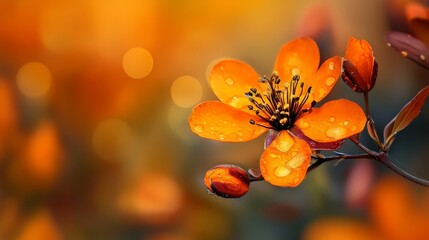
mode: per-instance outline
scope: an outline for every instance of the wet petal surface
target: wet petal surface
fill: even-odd
[[[311,150],[309,146],[306,142],[291,135],[286,131],[281,131],[277,137],[266,149],[262,155],[260,161],[260,168],[265,180],[269,182],[273,185],[285,187],[294,187],[300,184],[304,178],[311,159]]]
[[[304,134],[311,139],[320,142],[331,142],[347,138],[360,132],[364,129],[366,122],[366,116],[360,106],[353,102],[345,99],[331,101],[326,103],[319,108],[314,108],[307,114],[296,121],[295,125],[299,127]]]
[[[301,38],[294,40],[287,43],[282,47],[277,57],[275,65],[274,70],[278,71],[280,77],[283,83],[287,83],[291,80],[294,75],[300,75],[301,79],[305,84],[305,86],[308,86],[312,79],[313,74],[317,71],[319,64],[320,59],[320,55],[318,47],[316,43],[313,39],[309,38]]]
[[[237,60],[229,59],[231,60],[222,60],[217,63],[215,63],[209,77],[209,81],[212,89],[219,100],[235,108],[250,112],[246,107],[251,104],[248,99],[244,94],[252,88],[254,88],[261,92],[265,91],[265,86],[258,82],[259,76],[253,68],[247,64]]]
[[[198,135],[202,137],[219,141],[232,142],[240,142],[252,140],[268,130],[267,129],[249,123],[249,119],[255,119],[254,115],[249,114],[240,110],[234,108],[224,103],[216,101],[208,101],[195,106],[188,120],[191,130]]]

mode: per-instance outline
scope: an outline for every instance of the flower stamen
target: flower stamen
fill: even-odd
[[[265,128],[274,129],[279,131],[289,129],[293,126],[294,122],[304,113],[309,111],[314,106],[316,102],[312,101],[310,107],[303,109],[306,102],[310,99],[310,95],[312,90],[312,86],[306,86],[298,74],[294,75],[289,83],[283,84],[283,87],[280,87],[281,80],[277,72],[274,72],[269,79],[265,76],[258,81],[266,84],[267,90],[261,94],[256,88],[251,88],[250,91],[245,93],[245,95],[249,100],[252,105],[248,105],[248,109],[252,111],[264,121],[270,125],[268,126],[257,123],[254,119],[250,119],[249,123],[253,125],[257,125]]]

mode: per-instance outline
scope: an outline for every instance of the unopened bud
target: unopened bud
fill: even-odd
[[[374,58],[372,48],[368,41],[356,39],[352,37],[350,39],[346,50],[345,59],[343,62],[343,68],[342,77],[345,82],[351,87],[353,91],[361,93],[366,93],[370,91],[373,87],[376,81],[377,75],[378,67],[377,63]]]
[[[204,178],[204,182],[208,190],[212,193],[218,196],[226,198],[238,198],[243,196],[248,192],[250,183],[250,179],[247,172],[241,168],[237,166],[233,165],[225,165],[216,166],[207,171]]]

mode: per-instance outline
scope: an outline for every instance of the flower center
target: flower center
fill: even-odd
[[[310,107],[304,108],[305,104],[309,99],[312,88],[311,86],[304,86],[304,82],[300,80],[300,75],[294,75],[289,83],[286,83],[282,86],[280,86],[281,79],[275,71],[270,78],[264,77],[259,80],[259,82],[265,83],[267,87],[266,91],[262,93],[258,92],[256,88],[251,88],[250,91],[245,93],[245,95],[252,104],[247,106],[249,110],[253,110],[263,121],[270,125],[258,124],[254,119],[250,119],[249,123],[253,125],[258,125],[266,128],[273,129],[278,131],[290,129],[294,123],[303,113],[307,112],[315,105],[316,101],[312,101]]]

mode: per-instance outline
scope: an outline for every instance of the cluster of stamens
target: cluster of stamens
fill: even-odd
[[[304,82],[300,81],[300,75],[294,75],[289,83],[285,83],[280,87],[281,79],[275,71],[270,78],[264,76],[258,81],[266,84],[267,88],[265,92],[261,93],[255,88],[251,88],[250,91],[245,93],[245,95],[253,105],[248,105],[248,109],[254,111],[256,115],[269,124],[269,126],[257,123],[254,119],[250,119],[249,123],[253,125],[258,125],[263,127],[280,131],[281,130],[290,129],[295,121],[297,119],[304,113],[309,111],[314,106],[316,102],[312,100],[310,107],[302,109],[309,99],[312,88],[311,86],[304,86]]]

